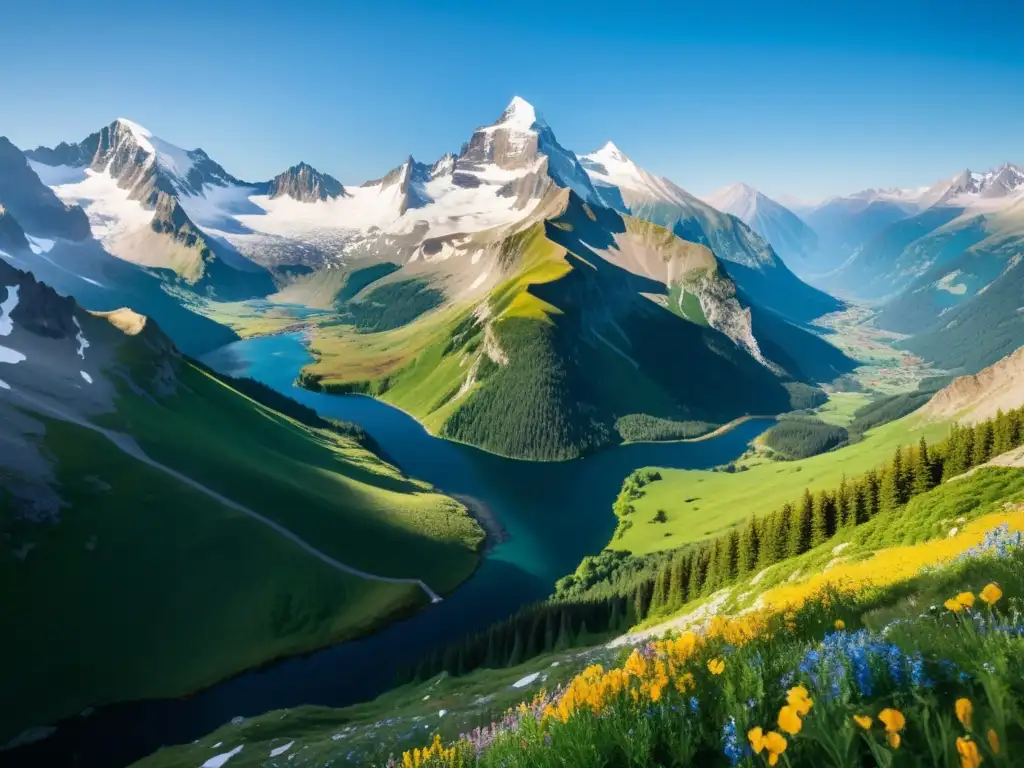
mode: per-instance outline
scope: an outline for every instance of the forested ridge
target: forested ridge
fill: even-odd
[[[425,679],[442,670],[458,675],[479,667],[501,667],[520,663],[534,655],[600,642],[650,618],[673,613],[690,601],[706,596],[742,578],[807,551],[882,514],[895,512],[915,497],[1001,453],[1024,444],[1024,407],[968,427],[953,425],[947,438],[931,446],[922,436],[916,445],[897,448],[887,463],[857,477],[845,478],[835,487],[814,493],[807,490],[798,498],[769,513],[756,516],[718,537],[673,550],[640,557],[611,549],[584,559],[575,573],[558,581],[555,593],[547,601],[524,608],[509,619],[446,647],[438,648],[401,673],[400,680]],[[647,484],[661,479],[656,469],[634,472],[625,483],[617,504],[628,504]]]

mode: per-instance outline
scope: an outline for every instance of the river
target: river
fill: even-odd
[[[373,436],[385,454],[407,473],[453,495],[468,497],[485,506],[508,533],[508,540],[491,548],[472,578],[443,601],[361,640],[343,643],[237,676],[184,699],[122,703],[59,723],[56,734],[32,747],[0,754],[0,765],[73,765],[82,768],[110,768],[126,765],[165,745],[193,741],[237,716],[254,716],[273,709],[306,704],[342,706],[371,698],[389,687],[398,666],[416,659],[423,651],[507,617],[520,606],[546,597],[556,579],[572,571],[584,555],[597,553],[607,543],[616,525],[611,507],[625,477],[638,467],[709,468],[735,459],[771,421],[748,421],[721,435],[700,442],[648,443],[621,446],[568,462],[547,463],[512,460],[431,436],[416,420],[399,410],[370,397],[325,395],[293,386],[298,370],[311,359],[298,334],[261,337],[232,343],[205,356],[203,362],[231,376],[251,376],[317,410],[322,416],[356,422]]]

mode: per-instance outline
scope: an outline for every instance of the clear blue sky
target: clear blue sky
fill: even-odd
[[[349,183],[381,175],[411,153],[425,162],[460,146],[475,126],[493,121],[515,93],[534,103],[564,145],[582,154],[611,139],[637,162],[700,195],[739,179],[768,192],[813,198],[876,186],[927,184],[966,167],[983,169],[1002,161],[1024,162],[1024,0],[869,0],[648,2],[433,0],[402,2],[179,0],[168,2],[8,0],[0,14],[0,131],[22,147],[80,139],[120,115],[187,149],[200,146],[239,178],[264,179],[303,159]]]

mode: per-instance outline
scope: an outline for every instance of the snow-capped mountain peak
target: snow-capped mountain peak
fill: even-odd
[[[757,190],[742,182],[735,182],[701,199],[717,209],[736,216],[749,224],[749,220],[755,216],[758,207],[766,198]]]
[[[1008,162],[983,173],[973,172],[968,168],[952,177],[939,182],[927,190],[921,197],[921,208],[937,205],[968,206],[982,201],[999,200],[1015,196],[1024,190],[1024,170]]]
[[[497,122],[493,127],[530,129],[540,121],[534,106],[517,95],[513,97]]]

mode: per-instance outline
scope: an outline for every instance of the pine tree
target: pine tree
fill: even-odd
[[[677,552],[671,560],[670,569],[669,592],[667,602],[669,610],[674,610],[682,606],[685,602],[685,580],[688,574],[688,565],[684,552]]]
[[[880,499],[881,483],[878,473],[874,470],[870,470],[866,473],[865,480],[865,498],[868,517],[874,517],[880,510]]]
[[[553,647],[558,651],[564,650],[572,646],[573,640],[569,612],[566,608],[561,611],[561,618],[559,624],[559,631]]]
[[[994,455],[992,451],[994,440],[993,422],[990,419],[977,423],[974,430],[974,453],[973,457],[975,465],[983,463],[989,460]]]
[[[922,435],[920,439],[912,470],[912,494],[916,496],[927,492],[934,486],[933,471],[926,438]]]
[[[756,566],[758,559],[758,521],[752,517],[740,535],[738,550],[736,570],[738,575],[743,575],[752,571]]]
[[[807,551],[810,547],[814,507],[813,498],[809,490],[805,489],[801,503],[796,513],[796,518],[791,526],[787,552],[789,557],[795,556]]]
[[[521,622],[516,622],[512,648],[506,661],[505,667],[512,667],[517,666],[524,661],[523,626]]]
[[[907,499],[906,489],[907,485],[903,451],[901,447],[897,446],[887,472],[883,476],[881,485],[880,508],[886,510],[896,509],[906,503]]]
[[[651,613],[656,613],[665,607],[668,601],[669,581],[670,574],[667,566],[663,564],[658,570],[655,579],[653,592],[649,609]]]
[[[728,538],[722,548],[721,555],[721,561],[719,565],[719,572],[723,583],[731,581],[736,577],[739,546],[739,533],[734,527],[728,535]]]
[[[854,488],[852,511],[851,517],[853,521],[853,525],[860,525],[867,522],[870,518],[870,511],[868,495],[868,485],[866,479],[862,482],[857,482]]]
[[[814,503],[811,530],[810,547],[813,548],[824,542],[830,535],[828,522],[829,506],[830,504],[827,493],[823,491],[819,493]]]

